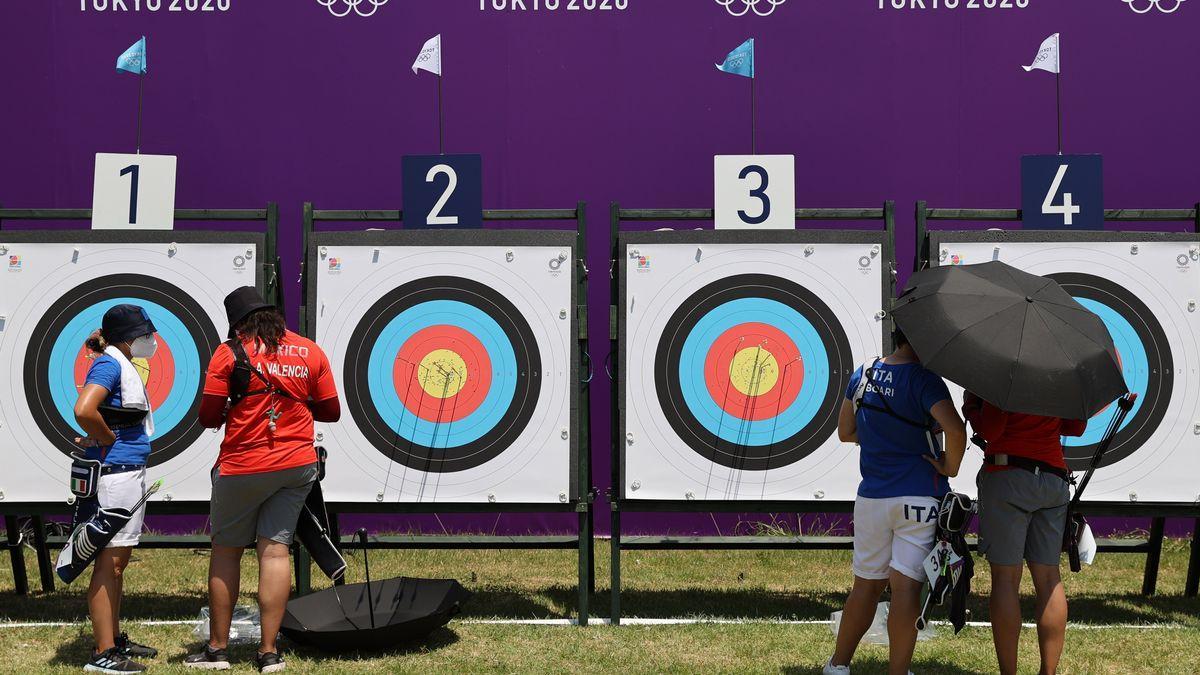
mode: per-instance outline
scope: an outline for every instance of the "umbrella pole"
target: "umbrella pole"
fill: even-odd
[[[375,622],[374,609],[371,586],[371,581],[367,548],[367,533],[365,528],[360,528],[357,533],[359,538],[363,554],[366,580],[366,590],[371,620],[371,627],[375,628]]]

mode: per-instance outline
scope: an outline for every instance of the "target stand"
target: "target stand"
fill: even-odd
[[[579,549],[579,624],[587,624],[589,593],[593,590],[591,489],[587,381],[579,372],[587,361],[585,240],[585,204],[571,210],[484,211],[484,221],[572,221],[576,230],[437,230],[313,231],[318,222],[399,223],[404,217],[400,211],[319,211],[305,204],[305,281],[304,326],[328,354],[346,407],[340,422],[317,426],[317,440],[330,453],[324,489],[335,532],[339,513],[576,513],[579,534],[566,536],[379,536],[370,545],[382,548]]]
[[[918,267],[969,264],[998,260],[1056,280],[1082,304],[1103,319],[1115,342],[1127,384],[1139,399],[1105,455],[1083,498],[1082,512],[1091,516],[1151,517],[1149,540],[1133,543],[1101,542],[1101,551],[1148,553],[1142,592],[1147,596],[1155,591],[1166,516],[1200,517],[1200,467],[1195,460],[1200,441],[1200,248],[1200,210],[1106,210],[1106,221],[1121,223],[1188,222],[1191,226],[1187,232],[1122,231],[928,230],[929,221],[1020,222],[1020,211],[1008,210],[930,209],[921,201],[917,207]],[[1063,439],[1067,463],[1073,471],[1084,471],[1116,407],[1112,406],[1091,419],[1083,436]],[[954,488],[974,495],[974,477],[982,465],[982,453],[970,448]],[[1195,597],[1200,577],[1200,521],[1198,517],[1185,593]],[[961,403],[961,389],[951,387],[957,403]]]
[[[221,437],[201,427],[197,415],[207,362],[221,341],[226,327],[223,298],[238,286],[255,286],[278,299],[277,257],[275,251],[278,209],[273,203],[260,210],[178,210],[176,221],[265,221],[267,232],[241,232],[0,229],[5,294],[0,299],[0,424],[0,458],[6,468],[0,483],[0,513],[4,513],[18,594],[28,590],[17,516],[29,516],[43,590],[54,590],[54,576],[48,548],[62,544],[61,538],[47,539],[44,516],[70,514],[68,479],[73,439],[82,433],[74,419],[73,407],[94,355],[82,345],[108,308],[125,302],[144,306],[156,326],[159,347],[154,357],[139,364],[155,415],[155,432],[148,464],[150,480],[163,479],[162,498],[150,502],[150,514],[207,514],[211,487],[209,474]],[[87,221],[91,210],[0,209],[0,225],[5,221]],[[193,537],[143,537],[142,547],[201,546]]]
[[[894,293],[894,203],[873,209],[798,209],[794,219],[809,222],[875,221],[877,229],[622,231],[622,222],[713,221],[713,210],[625,210],[611,206],[614,275],[610,333],[618,371],[614,380],[611,515],[612,622],[620,623],[621,555],[622,549],[822,549],[847,547],[849,540],[827,537],[622,537],[622,512],[724,512],[757,513],[850,512],[859,479],[857,451],[836,438],[838,409],[851,374],[866,359],[886,352],[890,336],[889,305]]]

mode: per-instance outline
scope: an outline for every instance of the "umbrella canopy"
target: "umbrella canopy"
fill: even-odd
[[[290,600],[280,629],[291,640],[330,652],[383,650],[421,638],[447,623],[461,611],[461,605],[472,595],[455,580],[436,580],[401,577],[372,582],[339,586]]]
[[[916,273],[897,302],[893,317],[926,367],[1006,411],[1073,419],[1089,419],[1127,391],[1113,340],[1101,318],[1081,305],[1053,280],[1030,274],[998,261],[974,265],[937,267]]]

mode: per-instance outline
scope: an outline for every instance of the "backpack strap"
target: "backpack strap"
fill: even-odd
[[[230,339],[224,343],[232,352],[234,356],[234,362],[229,381],[229,399],[231,408],[247,397],[261,395],[276,395],[293,400],[299,400],[274,384],[250,362],[248,355],[241,341],[237,339]],[[262,384],[261,388],[250,390],[250,384],[255,378]]]
[[[908,418],[897,413],[893,410],[885,397],[881,395],[878,397],[883,406],[874,405],[865,402],[865,395],[869,384],[873,377],[873,373],[882,359],[877,357],[872,360],[863,364],[861,377],[856,390],[854,401],[856,409],[865,409],[883,413],[911,426],[930,432],[936,427],[932,421],[919,422]]]

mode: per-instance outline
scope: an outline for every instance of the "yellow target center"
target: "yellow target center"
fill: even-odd
[[[760,346],[741,349],[734,356],[730,364],[730,382],[741,393],[748,396],[755,396],[762,395],[772,390],[779,380],[779,365],[774,355]]]
[[[144,387],[148,384],[150,373],[149,361],[147,359],[139,358],[135,358],[130,362],[135,366]]]
[[[422,387],[427,394],[433,397],[442,399],[454,396],[465,386],[467,379],[467,369],[465,361],[458,353],[447,349],[437,349],[429,353],[421,360],[418,375]]]

